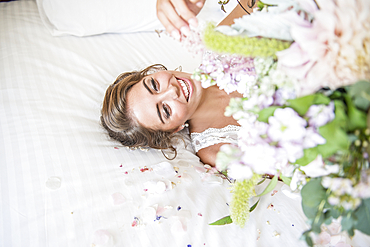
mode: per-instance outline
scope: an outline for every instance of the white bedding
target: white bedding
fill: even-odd
[[[205,173],[203,166],[189,145],[180,149],[178,156],[167,170],[158,170],[158,164],[167,161],[159,151],[130,151],[109,139],[99,123],[101,104],[105,90],[121,72],[143,68],[154,63],[162,63],[172,70],[181,65],[184,71],[192,72],[201,61],[170,38],[153,32],[126,34],[107,34],[81,38],[70,36],[52,37],[40,19],[35,1],[14,1],[0,4],[0,198],[0,247],[28,246],[72,247],[91,246],[150,246],[159,247],[168,246],[191,247],[208,246],[214,247],[223,246],[306,246],[299,238],[302,232],[308,228],[300,206],[300,199],[290,199],[280,190],[274,195],[264,196],[244,230],[233,224],[225,226],[209,226],[208,224],[228,214],[228,204],[230,197],[227,181]],[[146,182],[157,183],[160,194],[152,193]],[[165,192],[160,190],[165,183],[170,183]],[[369,242],[359,242],[369,246]]]

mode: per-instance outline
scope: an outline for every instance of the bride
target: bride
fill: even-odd
[[[189,73],[167,70],[165,66],[156,64],[139,71],[127,72],[120,75],[106,91],[101,114],[101,121],[103,126],[108,132],[111,137],[126,146],[134,148],[139,147],[148,147],[156,149],[173,149],[173,140],[183,128],[188,127],[194,148],[203,163],[215,166],[216,155],[222,145],[229,143],[236,143],[236,133],[240,127],[237,121],[231,117],[224,116],[225,109],[231,98],[243,96],[236,92],[229,94],[215,86],[204,89],[199,81],[192,79]],[[234,19],[246,13],[239,4],[219,25],[232,24]],[[166,28],[176,39],[179,31],[172,25],[168,24]],[[158,1],[157,6],[166,5],[169,1]],[[188,26],[184,25],[180,30],[186,33]],[[182,19],[182,24],[187,23]],[[246,0],[243,6],[247,6]]]

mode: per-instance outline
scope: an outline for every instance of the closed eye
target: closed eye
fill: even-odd
[[[163,104],[163,109],[164,117],[167,119],[169,119],[171,115],[171,111],[170,107],[166,104]]]
[[[159,91],[159,87],[156,81],[152,78],[151,79],[151,84],[154,91],[158,92]]]

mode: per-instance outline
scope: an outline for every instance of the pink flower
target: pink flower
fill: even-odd
[[[277,53],[278,59],[278,68],[283,70],[291,76],[294,76],[301,81],[301,87],[299,95],[304,95],[312,93],[323,87],[329,87],[333,89],[343,86],[352,84],[361,79],[370,78],[370,18],[368,18],[370,11],[370,1],[366,0],[356,0],[352,1],[340,0],[316,0],[321,10],[312,12],[314,18],[313,22],[308,25],[293,25],[291,29],[291,34],[295,42],[286,50]]]

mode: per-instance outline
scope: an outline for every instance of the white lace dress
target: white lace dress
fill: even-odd
[[[222,128],[209,128],[204,131],[200,133],[198,133],[194,132],[190,134],[192,144],[194,148],[195,152],[197,152],[201,149],[220,143],[226,143],[237,144],[238,140],[238,132],[241,128],[240,126],[232,125],[227,125],[226,127]]]

